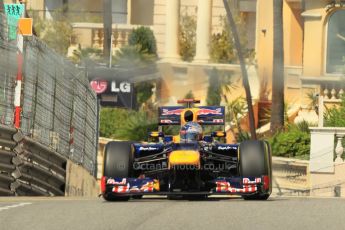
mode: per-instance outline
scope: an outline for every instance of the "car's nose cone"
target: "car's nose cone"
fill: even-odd
[[[193,165],[200,166],[200,155],[198,151],[190,150],[177,150],[172,152],[171,152],[169,156],[169,164],[170,168],[177,165]]]

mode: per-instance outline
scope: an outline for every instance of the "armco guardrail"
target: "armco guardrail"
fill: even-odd
[[[16,154],[12,151],[16,144],[11,137],[16,133],[16,129],[11,128],[4,126],[0,125],[0,147],[1,145],[0,152],[0,195],[14,195],[15,193],[11,188],[12,183],[16,180],[15,179],[12,175],[16,169],[15,165],[13,164],[13,160],[16,156]]]
[[[58,153],[37,142],[34,141],[30,138],[24,136],[21,132],[15,129],[0,125],[0,141],[1,145],[0,154],[0,195],[64,195],[66,179],[66,166],[67,160]]]

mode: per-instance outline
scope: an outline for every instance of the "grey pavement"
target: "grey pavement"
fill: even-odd
[[[145,198],[141,200],[132,200],[128,202],[106,202],[99,198],[92,199],[74,198],[27,198],[23,197],[9,198],[1,197],[0,202],[0,230],[24,230],[28,229],[41,230],[52,230],[56,229],[63,230],[73,229],[77,230],[110,229],[118,230],[133,229],[186,229],[190,230],[209,229],[324,229],[345,229],[345,199],[323,198],[271,198],[267,201],[247,201],[237,198],[211,198],[205,201],[167,200],[163,198]]]

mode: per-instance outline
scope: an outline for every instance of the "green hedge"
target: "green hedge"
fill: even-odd
[[[134,31],[130,33],[128,40],[128,44],[132,46],[140,46],[140,50],[141,52],[145,51],[150,54],[157,54],[156,40],[153,32],[150,28],[142,26],[132,30]]]
[[[300,130],[296,125],[292,125],[294,126],[289,127],[286,131],[278,133],[269,139],[271,145],[272,151],[272,156],[287,157],[292,157],[302,159],[309,159],[310,149],[310,133],[304,130]]]
[[[336,108],[337,107],[327,108],[325,115],[325,126],[328,127],[345,127],[345,96],[344,96],[340,105],[340,107]]]

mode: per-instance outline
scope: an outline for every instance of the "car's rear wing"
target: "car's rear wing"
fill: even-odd
[[[196,111],[197,115],[196,117],[197,121],[200,125],[224,125],[225,119],[225,107],[223,106],[198,106]],[[179,106],[166,106],[162,107],[159,107],[158,111],[159,125],[180,125],[181,123],[181,113],[188,109],[187,107]]]

